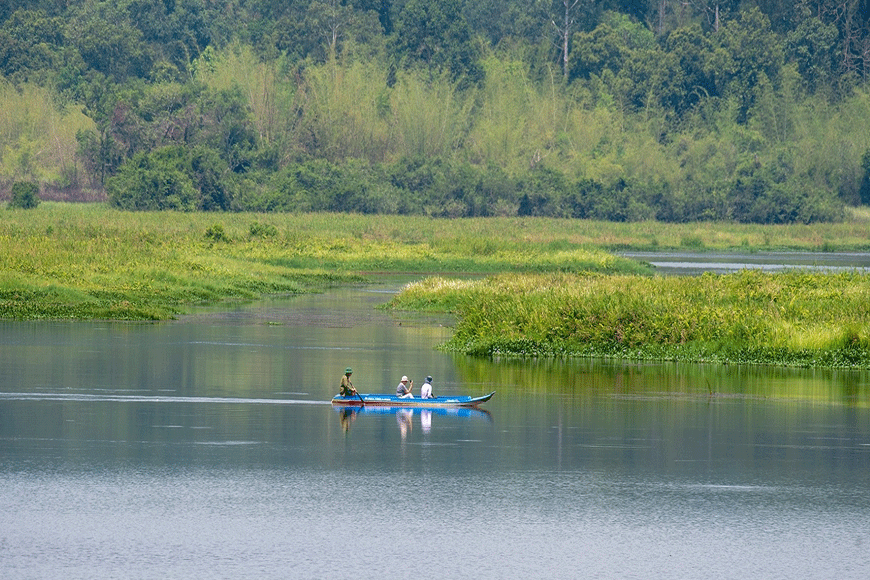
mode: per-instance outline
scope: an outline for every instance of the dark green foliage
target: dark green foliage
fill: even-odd
[[[481,79],[482,72],[478,63],[477,48],[473,41],[473,33],[462,12],[462,0],[442,0],[435,2],[424,0],[405,0],[393,16],[393,48],[402,59],[430,68],[449,71],[453,78],[475,82]]]
[[[398,206],[398,195],[391,195],[390,187],[384,183],[385,179],[376,169],[363,162],[351,160],[339,165],[323,160],[314,160],[303,163],[291,165],[281,172],[281,190],[289,209],[296,211],[323,211],[365,213],[411,213]]]
[[[229,209],[230,198],[219,176],[221,163],[215,152],[207,150],[193,150],[178,146],[167,146],[148,153],[138,153],[120,168],[117,174],[106,181],[106,189],[111,203],[117,207],[129,210],[155,210],[174,209],[183,211]]]
[[[842,219],[843,212],[842,205],[834,199],[827,199],[823,196],[809,190],[806,186],[802,186],[799,181],[787,180],[785,176],[777,176],[771,171],[752,165],[741,170],[731,188],[730,197],[730,218],[742,223],[810,223],[818,221],[831,221]]]
[[[10,14],[9,18],[0,28],[0,74],[16,81],[23,81],[44,76],[45,72],[60,67],[63,61],[62,49],[63,43],[62,31],[64,26],[61,18],[47,16],[42,10],[26,10],[22,9]],[[4,20],[0,14],[0,24]]]
[[[201,133],[196,140],[217,151],[233,172],[240,173],[250,169],[256,152],[257,138],[250,121],[250,111],[245,98],[237,86],[232,89],[213,92],[204,92],[200,98],[198,122],[202,124],[198,129]]]
[[[401,192],[404,199],[411,200],[412,205],[407,206],[402,213],[422,213],[437,217],[465,217],[498,215],[516,204],[516,195],[519,185],[498,169],[477,167],[466,163],[451,162],[438,158],[406,157],[386,169],[391,184]]]
[[[571,180],[559,171],[540,166],[517,178],[510,178],[497,169],[486,169],[439,159],[405,158],[391,165],[378,167],[354,159],[338,165],[324,160],[314,160],[288,166],[276,176],[258,185],[248,182],[232,200],[232,209],[244,211],[322,211],[358,213],[423,214],[439,217],[477,217],[509,215],[590,219],[625,222],[653,219],[672,222],[727,220],[750,223],[807,223],[842,219],[842,206],[837,200],[802,186],[800,180],[789,180],[752,166],[743,169],[724,195],[712,195],[704,190],[673,193],[663,183],[644,183],[621,180],[609,185],[590,179]]]
[[[518,215],[527,216],[567,217],[581,219],[593,219],[622,222],[646,220],[655,216],[652,200],[657,191],[656,187],[642,187],[628,184],[623,179],[608,187],[594,180],[584,179],[572,183],[559,173],[548,169],[540,168],[531,172],[528,178],[519,184],[520,194]]]
[[[199,193],[199,208],[206,211],[219,210],[227,210],[231,208],[232,196],[230,189],[231,180],[224,177],[228,170],[226,163],[220,157],[217,151],[202,147],[198,147],[189,151],[190,155],[189,175],[195,187]]]
[[[645,220],[654,218],[654,208],[656,204],[653,197],[657,191],[656,187],[651,185],[647,186],[633,185],[621,180],[609,187],[605,187],[601,184],[590,180],[579,182],[577,190],[579,194],[572,217],[622,222],[628,222]]]
[[[724,57],[717,65],[717,88],[721,94],[734,96],[742,104],[737,120],[745,121],[748,110],[754,102],[754,90],[759,83],[765,81],[777,82],[784,58],[781,44],[771,29],[769,19],[756,8],[739,14],[738,18],[723,26],[719,41],[724,52]]]
[[[794,30],[788,32],[785,46],[786,54],[797,66],[802,79],[810,91],[829,90],[834,82],[837,65],[837,41],[838,31],[834,24],[825,22],[805,13],[805,17]]]
[[[663,102],[679,113],[686,111],[695,105],[709,98],[719,96],[719,92],[716,85],[717,71],[717,57],[713,40],[710,36],[703,33],[699,25],[680,28],[669,34],[665,40],[665,50],[673,57],[668,73],[674,76],[670,86],[672,90]]]
[[[520,196],[518,215],[527,216],[574,217],[567,213],[569,209],[566,205],[565,201],[568,194],[569,186],[563,174],[545,167],[539,167],[531,171],[526,178],[520,182],[518,189]]]
[[[215,22],[211,20],[217,15],[210,11],[205,0],[178,0],[151,2],[138,0],[127,3],[127,12],[133,24],[141,33],[144,41],[148,43],[154,52],[155,65],[160,64],[160,69],[174,80],[181,78],[179,73],[186,70],[191,60],[199,55],[215,38]],[[212,6],[210,10],[222,10],[221,6]],[[152,69],[151,74],[157,77],[156,70]]]
[[[657,42],[649,29],[624,15],[609,14],[593,31],[575,34],[573,41],[575,57],[570,79],[600,79],[611,93],[638,110],[648,109],[653,104],[665,112],[681,115],[698,103],[711,98],[731,96],[741,102],[740,119],[743,123],[754,100],[755,88],[761,81],[777,82],[784,60],[782,41],[771,29],[769,19],[756,8],[738,14],[737,18],[723,23],[720,31],[713,35],[704,33],[699,24],[685,25],[672,31]]]
[[[37,183],[29,181],[17,181],[12,184],[11,191],[11,197],[8,208],[32,209],[37,207],[39,203],[38,193],[39,187]]]
[[[239,89],[212,91],[197,83],[149,86],[131,86],[117,97],[112,110],[99,115],[101,130],[78,133],[79,154],[94,180],[106,184],[106,189],[115,203],[124,198],[135,197],[140,199],[134,206],[141,205],[141,186],[135,187],[140,193],[121,193],[118,188],[122,180],[129,185],[131,176],[155,163],[142,161],[162,149],[177,151],[174,157],[184,157],[183,172],[188,177],[197,193],[192,208],[188,202],[183,203],[186,209],[223,210],[231,208],[232,173],[245,173],[259,162],[269,163],[269,149],[258,149],[257,138],[251,124],[249,108]],[[126,175],[109,187],[110,177],[121,172]],[[189,199],[189,194],[180,195],[170,194],[168,200]],[[149,209],[163,209],[162,202]],[[118,205],[127,207],[127,202]]]
[[[573,46],[575,57],[571,72],[571,78],[588,78],[593,75],[600,76],[606,70],[616,74],[640,51],[654,50],[656,46],[654,36],[646,26],[621,14],[610,13],[595,29],[589,32],[581,32],[574,35]]]
[[[263,32],[253,39],[260,51],[265,54],[276,51],[295,60],[310,58],[323,61],[347,48],[349,42],[376,48],[383,43],[384,22],[379,19],[381,7],[365,2],[336,2],[332,0],[314,0],[313,2],[297,3],[290,2],[270,7],[275,17],[257,25],[263,27]]]
[[[83,60],[86,67],[102,74],[116,82],[122,82],[132,78],[145,78],[149,73],[155,58],[153,46],[146,41],[142,32],[135,26],[130,14],[124,8],[124,4],[113,2],[86,2],[71,10],[70,21],[67,28],[67,43],[76,49]]]

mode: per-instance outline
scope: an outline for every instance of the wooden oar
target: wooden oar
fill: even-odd
[[[360,400],[362,404],[363,407],[365,404],[364,400],[359,393],[355,388],[350,381],[348,381],[349,385],[348,385],[351,390],[357,395]]]

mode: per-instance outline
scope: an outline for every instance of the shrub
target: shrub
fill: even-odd
[[[213,242],[229,241],[230,239],[226,233],[223,226],[220,224],[216,223],[206,229],[205,238]]]
[[[138,153],[122,165],[116,175],[106,180],[106,191],[113,206],[128,210],[181,210],[185,211],[230,209],[232,196],[226,185],[229,179],[222,176],[226,169],[226,165],[215,151],[207,148],[189,148],[173,145],[146,152]]]
[[[255,222],[250,225],[249,233],[251,238],[268,238],[277,236],[278,232],[277,228],[273,225],[269,224],[264,224],[257,222]]]
[[[11,199],[9,203],[10,208],[32,209],[38,206],[39,202],[38,194],[39,188],[36,183],[27,181],[20,181],[13,183],[11,190]]]

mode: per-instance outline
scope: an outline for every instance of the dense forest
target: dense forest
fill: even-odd
[[[0,6],[0,191],[6,198],[35,184],[41,199],[102,200],[130,210],[337,211],[454,217],[508,215],[666,221],[725,220],[761,223],[807,223],[842,219],[847,205],[870,205],[870,0],[500,0],[5,0]]]

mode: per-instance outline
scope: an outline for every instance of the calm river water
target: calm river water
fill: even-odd
[[[0,579],[329,578],[534,578],[859,579],[870,577],[870,374],[862,372],[590,361],[488,361],[443,353],[433,348],[449,336],[449,319],[391,314],[375,309],[396,287],[388,284],[202,311],[178,321],[154,324],[37,322],[0,322]],[[436,394],[497,394],[480,412],[337,412],[329,402],[347,365],[360,392],[391,392],[403,373],[415,380],[415,393],[427,374],[433,375]]]

